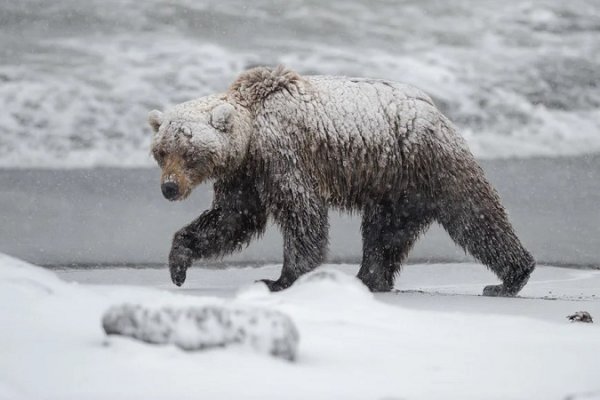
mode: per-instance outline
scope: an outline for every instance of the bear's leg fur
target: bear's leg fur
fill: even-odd
[[[172,281],[178,286],[182,285],[185,280],[187,270],[195,259],[217,257],[231,253],[238,250],[254,236],[263,232],[266,225],[266,215],[241,215],[239,211],[229,212],[218,209],[213,209],[206,211],[191,223],[178,231],[174,236],[169,257],[169,267]]]
[[[393,287],[395,275],[399,272],[402,263],[406,258],[410,250],[420,235],[428,228],[432,221],[432,214],[422,207],[422,203],[407,200],[396,204],[389,202],[384,202],[367,206],[364,210],[361,228],[363,243],[363,257],[360,269],[357,276],[371,291],[378,292],[390,291]]]
[[[328,244],[328,232],[329,228],[327,207],[319,202],[299,196],[296,203],[283,205],[275,217],[282,230],[284,247],[283,264],[281,275],[278,280],[261,280],[268,286],[271,291],[279,291],[292,285],[298,277],[312,270],[321,264],[325,258]]]
[[[473,172],[466,174],[467,180],[459,184],[453,184],[451,189],[445,191],[445,198],[441,199],[439,206],[438,220],[446,230],[454,241],[492,270],[504,282],[500,285],[491,285],[484,288],[483,294],[490,296],[515,296],[523,288],[535,266],[535,262],[532,256],[523,246],[514,232],[504,209],[496,192],[484,177],[483,172],[474,160],[467,168],[473,168]]]
[[[260,201],[256,188],[251,180],[229,182],[215,182],[215,198],[212,209],[206,211],[191,223],[178,231],[174,236],[169,257],[169,267],[173,283],[179,286],[185,281],[187,269],[191,266],[194,259],[203,258],[220,257],[241,249],[255,237],[263,233],[266,227],[267,219],[267,213]]]

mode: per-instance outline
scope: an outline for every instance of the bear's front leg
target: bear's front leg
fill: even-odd
[[[282,205],[283,209],[274,215],[283,232],[284,249],[283,264],[281,275],[278,280],[262,280],[272,292],[285,289],[292,285],[298,277],[312,270],[322,263],[326,255],[328,240],[328,208],[316,200],[301,196],[292,204]]]
[[[264,210],[256,210],[252,212],[247,208],[242,210],[236,209],[213,209],[206,211],[192,223],[178,231],[174,236],[169,257],[169,267],[172,281],[179,287],[185,282],[187,270],[195,259],[223,256],[240,249],[254,237],[264,231],[267,219]]]
[[[169,268],[172,281],[175,285],[180,286],[185,282],[187,269],[192,265],[193,259],[193,252],[191,249],[184,247],[179,244],[174,243],[169,254]]]
[[[220,218],[220,210],[206,210],[203,214],[190,224],[181,229],[174,235],[168,261],[169,261],[169,268],[172,281],[175,285],[180,286],[183,284],[186,278],[187,269],[191,266],[194,259],[203,257],[203,255],[208,253],[209,245],[209,238],[219,235],[215,230],[217,222]]]
[[[258,194],[255,183],[251,178],[244,175],[237,180],[223,181],[217,181],[214,186],[215,196],[212,209],[206,211],[191,223],[178,231],[174,236],[169,257],[169,267],[172,281],[178,286],[182,285],[186,278],[187,270],[195,259],[224,256],[240,249],[258,235],[264,232],[267,221],[267,214]]]

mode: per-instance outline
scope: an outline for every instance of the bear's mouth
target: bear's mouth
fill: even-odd
[[[187,190],[180,194],[179,197],[176,198],[171,201],[182,201],[188,198],[191,193],[192,190],[191,189],[187,189]]]

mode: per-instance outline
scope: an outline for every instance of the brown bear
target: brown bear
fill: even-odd
[[[524,286],[535,266],[535,261],[516,236],[498,197],[460,135],[427,95],[412,86],[383,80],[325,76],[302,76],[282,66],[272,69],[259,67],[242,73],[226,92],[179,104],[164,113],[154,110],[149,115],[149,122],[154,131],[152,153],[162,170],[162,192],[168,200],[183,200],[195,186],[207,180],[214,180],[214,199],[212,207],[174,235],[168,262],[172,279],[177,286],[184,282],[187,270],[195,259],[223,256],[239,249],[264,232],[269,216],[280,226],[283,235],[284,259],[280,279],[264,281],[272,291],[287,288],[300,276],[318,266],[325,259],[328,240],[328,211],[330,207],[362,213],[363,256],[358,276],[372,291],[390,291],[393,287],[394,279],[413,244],[433,221],[440,223],[455,242],[491,269],[503,283],[485,287],[483,294],[495,296],[514,296]]]

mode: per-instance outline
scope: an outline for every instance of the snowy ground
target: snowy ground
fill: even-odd
[[[477,264],[408,265],[394,293],[373,296],[351,278],[357,267],[352,265],[328,266],[344,272],[334,278],[301,283],[284,292],[271,294],[253,280],[277,275],[279,266],[220,270],[193,269],[183,289],[175,289],[168,281],[167,271],[155,269],[112,269],[48,271],[0,254],[0,399],[243,399],[537,399],[600,399],[600,329],[597,324],[568,323],[566,315],[583,309],[600,318],[600,271],[540,267],[518,299],[483,298],[477,295],[485,284],[493,283],[493,276]],[[127,301],[151,306],[220,304],[271,308],[288,314],[301,332],[298,359],[294,364],[239,348],[230,348],[190,353],[171,347],[160,347],[103,335],[100,323],[101,315],[109,306]]]

